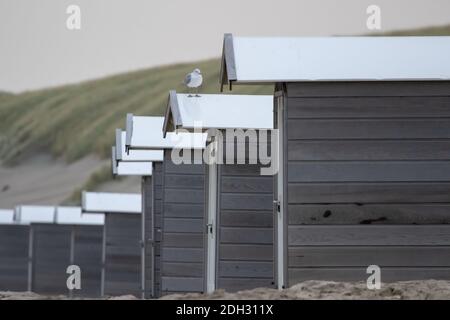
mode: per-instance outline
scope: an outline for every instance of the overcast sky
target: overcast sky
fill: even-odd
[[[125,71],[169,63],[189,61],[219,56],[221,51],[223,33],[229,32],[239,35],[313,36],[367,33],[366,24],[368,5],[375,4],[381,7],[383,31],[450,23],[450,0],[247,0],[34,0],[0,0],[0,89],[15,92],[75,82]],[[81,8],[81,30],[71,31],[66,28],[66,8],[73,3]]]

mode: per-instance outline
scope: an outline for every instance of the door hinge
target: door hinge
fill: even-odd
[[[213,225],[214,224],[210,223],[206,225],[206,232],[212,234],[213,232]]]

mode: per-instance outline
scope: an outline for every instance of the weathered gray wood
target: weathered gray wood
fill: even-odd
[[[166,174],[164,177],[165,188],[177,188],[202,189],[203,191],[205,181],[204,180],[204,176],[202,175],[190,175],[184,174],[182,175],[178,174],[179,175],[171,174]]]
[[[302,82],[286,83],[286,90],[288,97],[341,97],[362,96],[385,97],[435,96],[449,96],[450,90],[450,82],[446,81],[394,81],[389,82],[377,81],[378,82],[369,81],[367,82]]]
[[[225,277],[248,278],[267,278],[273,280],[273,262],[249,261],[220,261],[218,267],[219,277]]]
[[[249,193],[272,193],[273,189],[272,181],[274,177],[268,176],[245,177],[241,176],[223,176],[221,184],[222,192],[226,193],[229,192],[234,193],[238,192]]]
[[[352,203],[356,204],[365,203],[446,203],[450,202],[450,183],[433,183],[428,183],[290,183],[288,186],[288,200],[290,204],[299,203]]]
[[[164,218],[164,232],[175,233],[179,232],[188,233],[202,233],[205,228],[203,224],[203,219],[201,218],[186,219],[182,218]]]
[[[164,216],[172,218],[203,218],[204,214],[204,203],[197,204],[185,203],[164,203]]]
[[[164,188],[164,201],[174,203],[183,203],[202,204],[204,201],[204,190],[200,189],[186,189],[188,190],[180,189],[170,189]]]
[[[224,227],[273,227],[273,212],[266,210],[222,210],[220,218],[220,225]]]
[[[203,292],[204,283],[202,278],[177,277],[168,277],[162,276],[162,292],[164,295],[166,291],[177,292]]]
[[[163,262],[162,267],[161,265],[163,271],[166,278],[173,277],[172,279],[183,277],[190,277],[203,278],[204,272],[203,262],[197,263],[190,263],[182,262],[184,263],[168,262]]]
[[[450,140],[352,140],[324,140],[316,141],[294,140],[289,142],[289,147],[287,151],[289,161],[303,160],[307,161],[346,160],[430,160],[450,160]]]
[[[204,251],[204,233],[205,227],[204,218],[206,210],[205,205],[205,166],[201,164],[185,164],[175,165],[171,160],[172,150],[164,150],[164,161],[162,165],[162,215],[161,270],[161,292],[162,296],[168,292],[202,292],[204,287],[204,265],[203,261]]]
[[[273,262],[274,256],[274,248],[272,244],[221,244],[219,248],[220,259],[225,260],[261,261]]]
[[[218,287],[223,288],[227,288],[227,291],[232,292],[255,289],[256,288],[274,288],[274,281],[271,279],[262,279],[240,278],[220,278],[218,282]]]
[[[78,225],[73,227],[74,245],[73,252],[74,264],[80,267],[82,276],[82,284],[80,290],[73,290],[72,294],[75,296],[90,297],[100,297],[101,293],[101,283],[102,261],[103,226]]]
[[[335,140],[340,139],[445,139],[450,139],[450,118],[434,118],[408,119],[403,119],[324,119],[292,119],[288,120],[288,139],[331,139]]]
[[[366,97],[362,96],[358,97],[331,97],[295,98],[288,98],[287,103],[290,105],[295,105],[300,106],[289,110],[289,116],[291,119],[296,118],[365,118],[383,118],[428,117],[450,117],[450,92],[446,96],[432,96],[420,97],[415,96],[389,97]]]
[[[66,270],[71,263],[71,259],[70,255],[71,249],[71,241],[72,227],[68,226],[45,224],[37,224],[32,225],[33,231],[33,256],[32,287],[32,291],[41,294],[69,294],[66,284],[67,277]]]
[[[222,209],[227,210],[266,210],[273,207],[273,197],[272,193],[260,194],[251,194],[229,193],[222,193],[221,200],[220,204]]]
[[[450,225],[423,225],[419,226],[413,225],[382,225],[360,226],[356,225],[342,226],[288,226],[288,246],[334,246],[357,245],[361,246],[368,245],[406,245],[411,246],[416,245],[421,246],[430,245],[450,245]]]
[[[307,224],[332,224],[336,225],[345,224],[450,224],[450,204],[392,204],[381,203],[377,204],[368,204],[362,205],[348,204],[338,204],[298,205],[288,205],[288,221],[290,225]]]
[[[19,225],[0,225],[0,291],[27,291],[28,263],[28,255],[29,237],[30,231],[29,226]]]
[[[288,166],[289,176],[288,182],[421,182],[434,181],[439,182],[444,181],[450,181],[450,161],[378,161],[374,162],[364,161],[355,161],[335,162],[337,161],[307,162],[302,161],[300,162],[290,162]]]
[[[191,248],[203,248],[203,235],[196,233],[163,233],[163,241],[164,247],[170,247]]]
[[[141,297],[141,247],[140,243],[141,237],[141,216],[138,214],[112,213],[107,213],[105,219],[106,237],[105,258],[106,256],[105,267],[105,277],[104,294],[109,296],[131,294],[137,297]]]
[[[329,247],[290,247],[288,252],[289,256],[289,267],[296,267],[366,267],[370,265],[377,265],[381,267],[450,267],[450,247],[446,246],[427,246],[415,247],[393,246],[359,246],[339,247],[331,246]]]
[[[243,243],[252,244],[273,244],[273,233],[271,228],[246,228],[226,227],[222,227],[220,233],[221,243],[226,244],[239,244]]]
[[[165,247],[167,248],[163,248],[164,262],[196,262],[198,263],[203,262],[204,257],[204,253],[203,249],[199,248],[169,248]]]
[[[366,272],[366,267],[355,267],[351,268],[295,268],[289,269],[288,276],[288,287],[304,281],[311,280],[338,281],[351,281],[366,282],[369,276]],[[381,268],[381,282],[390,282],[414,280],[426,280],[435,279],[450,280],[450,268],[386,268]]]

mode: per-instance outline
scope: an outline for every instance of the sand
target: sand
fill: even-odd
[[[290,288],[281,291],[273,289],[261,288],[233,293],[228,293],[222,290],[219,290],[212,294],[207,295],[195,294],[171,295],[163,297],[162,299],[255,299],[275,300],[284,299],[319,299],[332,300],[337,299],[341,300],[356,299],[382,299],[397,300],[404,299],[435,300],[450,299],[450,281],[425,280],[427,281],[409,281],[387,284],[383,284],[380,290],[368,290],[365,283],[334,282],[320,281],[308,281],[295,285]]]
[[[90,175],[106,165],[109,165],[110,160],[101,160],[94,156],[90,156],[70,164],[66,164],[64,161],[51,158],[50,155],[40,154],[14,167],[5,167],[0,165],[0,208],[12,208],[17,205],[57,205],[72,195],[73,191],[82,186],[88,179]],[[97,187],[97,191],[118,192],[140,192],[141,183],[139,177],[131,177],[121,180],[115,180]]]
[[[291,288],[280,291],[274,289],[262,288],[231,293],[220,290],[208,295],[198,294],[176,294],[166,296],[160,299],[172,300],[189,299],[195,300],[202,299],[228,299],[232,300],[259,299],[269,300],[290,299],[321,299],[328,300],[332,299],[347,300],[352,299],[401,300],[405,299],[432,300],[446,300],[450,299],[450,281],[427,280],[425,281],[408,281],[385,284],[378,290],[367,290],[365,283],[336,282],[318,281],[308,281],[295,285]],[[45,296],[27,292],[0,292],[0,300],[54,300],[69,299],[65,296]],[[137,298],[131,295],[126,295],[122,296],[103,298],[109,300],[136,300]]]

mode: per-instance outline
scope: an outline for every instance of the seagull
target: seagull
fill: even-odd
[[[183,82],[183,84],[187,86],[188,88],[193,89],[193,88],[197,89],[197,94],[194,96],[199,97],[198,93],[198,89],[202,86],[203,78],[200,69],[196,68],[191,73],[187,74]],[[192,97],[191,93],[188,97]]]

